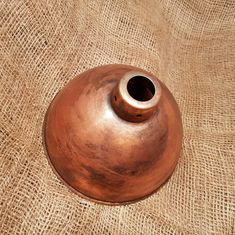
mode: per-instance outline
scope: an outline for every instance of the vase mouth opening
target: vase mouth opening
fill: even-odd
[[[158,81],[148,74],[143,73],[138,71],[133,71],[126,73],[120,81],[119,86],[119,91],[122,98],[128,104],[132,107],[134,107],[138,109],[148,109],[152,108],[156,106],[160,98],[161,94],[161,87]]]
[[[134,99],[138,101],[143,102],[148,101],[152,99],[155,93],[155,87],[152,81],[146,77],[141,75],[137,75],[132,77],[131,77],[127,83],[127,90],[130,96]]]

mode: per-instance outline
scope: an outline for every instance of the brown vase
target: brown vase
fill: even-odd
[[[106,65],[86,71],[69,82],[56,96],[50,105],[45,118],[44,127],[45,144],[50,162],[55,172],[66,184],[80,195],[94,201],[109,204],[124,204],[136,201],[144,198],[152,193],[167,180],[172,173],[178,161],[182,142],[182,124],[179,110],[175,100],[166,86],[150,73],[135,67],[124,65]]]

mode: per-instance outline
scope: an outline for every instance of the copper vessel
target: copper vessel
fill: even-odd
[[[166,86],[153,75],[141,69],[125,65],[105,65],[88,70],[69,82],[56,96],[49,106],[44,123],[44,139],[49,161],[55,172],[66,184],[80,195],[97,202],[114,205],[125,204],[142,199],[151,194],[163,184],[172,173],[177,163],[180,153],[182,141],[182,124],[179,110],[175,100]]]

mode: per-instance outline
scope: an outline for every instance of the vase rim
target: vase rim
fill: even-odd
[[[131,106],[138,109],[144,109],[142,110],[154,108],[158,103],[160,99],[161,95],[161,87],[159,83],[156,79],[151,78],[150,76],[145,73],[138,71],[131,71],[126,73],[120,81],[119,84],[119,90],[120,94],[125,101]],[[135,78],[136,77],[140,77],[140,79],[148,81],[151,86],[153,86],[154,91],[151,98],[150,98],[146,100],[139,100],[133,97],[128,90],[128,83],[129,83],[131,79]]]

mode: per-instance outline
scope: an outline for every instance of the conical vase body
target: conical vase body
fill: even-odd
[[[86,71],[72,80],[58,93],[49,106],[44,123],[44,139],[49,161],[55,172],[66,184],[80,195],[98,202],[109,204],[124,204],[140,200],[157,190],[171,175],[177,163],[180,153],[182,141],[182,123],[177,103],[165,85],[153,75],[145,71],[135,67],[124,65],[105,65]]]

